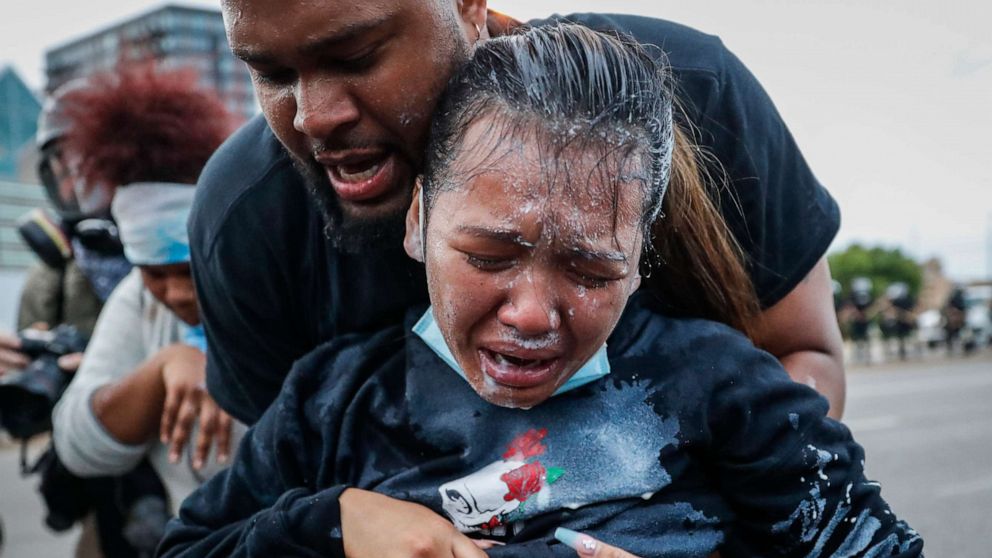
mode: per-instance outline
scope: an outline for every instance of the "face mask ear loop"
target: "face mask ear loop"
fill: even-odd
[[[425,225],[425,213],[424,190],[423,184],[418,190],[419,208],[419,224],[421,239],[421,253],[422,259],[426,264],[426,238],[425,234],[426,230]]]

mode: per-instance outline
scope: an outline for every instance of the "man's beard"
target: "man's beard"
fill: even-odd
[[[403,191],[404,202],[394,211],[372,217],[348,215],[329,183],[323,168],[312,159],[302,160],[286,150],[298,171],[303,177],[307,187],[325,221],[324,234],[336,248],[346,253],[358,253],[364,250],[379,250],[392,247],[401,247],[405,234],[405,215],[412,199],[412,183]],[[447,75],[453,75],[457,68],[470,58],[471,45],[461,32],[457,19],[449,17],[448,25],[443,28],[447,31],[444,50],[440,55],[448,59]],[[411,163],[411,169],[418,166]]]
[[[302,161],[291,154],[290,157],[296,169],[303,177],[307,188],[324,220],[324,234],[334,247],[346,253],[355,254],[367,250],[377,251],[385,248],[401,246],[405,233],[405,214],[412,198],[412,188],[407,189],[404,202],[396,211],[373,217],[361,217],[351,216],[346,213],[328,181],[325,174],[314,168],[315,164]]]

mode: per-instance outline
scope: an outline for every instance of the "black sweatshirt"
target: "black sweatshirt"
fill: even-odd
[[[234,464],[187,499],[159,549],[162,556],[343,556],[338,497],[346,487],[363,488],[428,506],[467,532],[509,543],[487,552],[492,556],[574,556],[574,552],[551,538],[556,526],[581,530],[642,557],[665,556],[706,557],[718,549],[723,558],[739,556],[921,556],[923,540],[889,511],[877,484],[864,479],[863,451],[845,426],[826,417],[828,402],[807,387],[791,381],[775,358],[755,348],[736,331],[716,323],[661,317],[632,302],[608,343],[612,373],[598,381],[554,397],[528,411],[490,405],[409,330],[421,312],[410,311],[405,328],[394,327],[369,336],[345,336],[319,348],[296,363],[279,397],[244,439]]]

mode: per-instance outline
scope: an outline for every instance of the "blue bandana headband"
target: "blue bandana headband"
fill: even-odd
[[[126,257],[134,265],[163,265],[188,262],[190,258],[189,244],[186,225],[196,189],[193,185],[170,183],[133,183],[117,189],[110,209],[117,224]]]
[[[413,333],[422,339],[430,349],[464,379],[467,381],[467,376],[456,361],[435,321],[431,306],[413,327]],[[606,376],[610,373],[610,366],[607,356],[606,343],[572,376],[554,392],[553,397],[582,386]]]

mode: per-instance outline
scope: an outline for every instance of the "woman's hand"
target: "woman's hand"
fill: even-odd
[[[561,528],[557,528],[554,535],[556,539],[570,547],[576,551],[578,556],[594,558],[639,558],[634,555],[615,547],[608,545],[589,536],[569,529]]]
[[[485,558],[486,554],[470,539],[456,530],[452,524],[424,506],[394,499],[374,492],[356,489],[346,489],[339,498],[342,532],[345,555],[350,558]]]
[[[216,442],[218,461],[222,463],[227,460],[230,449],[231,418],[221,410],[207,393],[204,385],[206,362],[205,356],[199,349],[185,345],[177,344],[166,348],[158,355],[162,363],[161,374],[165,395],[160,424],[160,438],[163,444],[169,445],[169,459],[174,463],[178,462],[191,434],[195,421],[199,419],[199,432],[194,448],[192,463],[195,469],[200,469],[206,461],[212,443]]]

